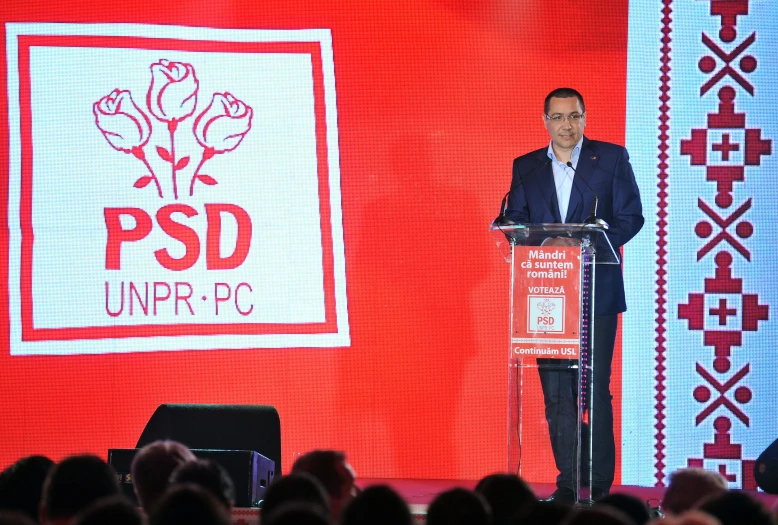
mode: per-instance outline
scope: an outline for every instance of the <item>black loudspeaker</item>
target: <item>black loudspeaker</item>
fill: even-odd
[[[776,440],[763,451],[756,461],[754,467],[754,478],[759,488],[770,494],[778,494],[778,440]]]
[[[205,405],[163,404],[158,407],[147,423],[136,445],[138,449],[156,440],[169,439],[183,443],[191,449],[234,450],[254,451],[275,462],[275,476],[281,477],[281,436],[279,415],[274,407],[257,405]]]
[[[255,507],[263,499],[268,486],[273,481],[275,465],[273,461],[253,451],[217,450],[208,450],[192,449],[198,459],[206,459],[214,461],[222,466],[226,470],[234,484],[235,492],[235,507]],[[134,458],[140,449],[108,449],[108,462],[115,470],[124,495],[136,504],[138,502],[133,488],[131,474],[131,465]]]

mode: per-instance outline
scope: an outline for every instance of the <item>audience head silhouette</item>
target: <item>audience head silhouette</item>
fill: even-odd
[[[308,473],[317,479],[324,488],[329,497],[331,516],[336,520],[342,510],[355,494],[355,474],[353,469],[347,461],[346,454],[340,451],[328,450],[315,450],[298,457],[292,467],[292,473]]]
[[[700,503],[698,509],[718,519],[722,525],[773,525],[772,517],[766,508],[755,498],[743,492],[737,491],[731,491],[712,496]]]
[[[695,507],[701,501],[712,496],[725,493],[727,489],[727,481],[721,474],[699,468],[687,468],[678,470],[671,474],[669,484],[662,501],[662,510],[669,514],[680,514]]]
[[[105,497],[119,495],[120,489],[116,474],[110,466],[98,457],[90,455],[80,455],[67,458],[52,468],[48,475],[44,484],[40,513],[40,522],[44,524],[67,524],[79,512],[95,501]]]
[[[28,456],[17,461],[0,473],[0,510],[19,511],[34,520],[38,519],[43,486],[45,480],[54,463],[51,459],[44,456]]]
[[[345,507],[340,520],[341,525],[412,525],[413,520],[408,505],[393,489],[385,485],[376,485],[367,488],[359,494]]]
[[[230,515],[223,505],[207,490],[199,486],[191,484],[182,484],[170,487],[154,506],[149,517],[149,525],[231,525]]]
[[[262,504],[262,513],[263,519],[270,519],[275,512],[287,503],[303,502],[320,507],[325,513],[330,514],[329,500],[326,492],[319,481],[310,474],[301,473],[287,475],[276,480],[269,486]]]
[[[427,508],[427,525],[490,525],[492,517],[488,504],[480,494],[461,488],[454,488],[438,495]]]
[[[509,525],[516,516],[529,512],[536,502],[536,497],[527,484],[516,475],[508,474],[493,474],[483,478],[476,486],[475,492],[484,497],[492,511],[494,525]]]
[[[170,476],[176,468],[187,462],[196,460],[194,454],[184,445],[175,441],[164,440],[151,443],[140,450],[133,460],[131,466],[131,473],[134,489],[140,504],[146,512],[150,513],[156,503],[168,487]]]
[[[235,490],[234,485],[227,471],[219,464],[211,460],[197,460],[183,463],[172,474],[170,478],[170,484],[192,483],[210,491],[225,508],[230,509],[235,505]]]

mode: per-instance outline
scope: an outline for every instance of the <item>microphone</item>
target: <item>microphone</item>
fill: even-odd
[[[579,180],[583,181],[589,190],[594,194],[594,198],[592,204],[592,208],[590,216],[584,221],[584,224],[590,224],[595,225],[607,230],[609,227],[608,223],[598,217],[597,216],[597,211],[599,199],[596,192],[593,189],[582,176]],[[577,171],[570,160],[566,164],[566,166],[570,168],[575,172]]]
[[[543,168],[551,163],[551,158],[546,158],[548,159],[534,169],[525,177],[521,177],[517,185],[511,185],[510,190],[506,193],[501,202],[500,213],[497,218],[495,218],[492,224],[495,226],[508,226],[513,225],[516,223],[505,216],[505,213],[509,197],[512,192],[520,186],[523,185],[525,180],[530,177],[533,176]]]

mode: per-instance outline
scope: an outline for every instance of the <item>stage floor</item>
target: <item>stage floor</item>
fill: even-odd
[[[362,488],[378,484],[387,484],[400,494],[411,507],[412,513],[417,516],[426,514],[427,507],[437,494],[455,487],[474,489],[477,481],[398,479],[381,479],[366,478],[357,480],[357,485]],[[659,505],[664,494],[665,488],[629,486],[613,486],[610,493],[622,493],[631,495],[648,502],[653,506]],[[556,489],[554,484],[532,483],[531,488],[539,499],[548,497]],[[778,502],[778,496],[759,492],[750,492],[770,509],[774,508]]]

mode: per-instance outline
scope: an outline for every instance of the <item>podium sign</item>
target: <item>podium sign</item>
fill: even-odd
[[[523,358],[578,359],[580,354],[581,300],[581,247],[553,246],[516,246],[513,252],[513,269],[511,353],[511,358]]]

